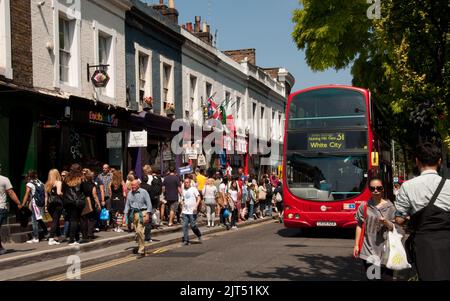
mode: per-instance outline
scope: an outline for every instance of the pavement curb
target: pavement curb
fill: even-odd
[[[3,259],[0,259],[0,272],[8,269],[54,259],[74,254],[80,252],[84,253],[90,251],[134,241],[135,235],[134,233],[130,233],[115,237],[97,239],[95,241],[77,246],[66,246],[55,249],[32,252],[31,253]],[[165,234],[169,234],[177,232],[182,229],[182,226],[176,226],[159,230],[152,230],[152,237],[157,237]],[[207,224],[204,222],[200,222],[200,226]]]
[[[66,264],[58,267],[32,273],[22,276],[14,277],[5,281],[35,281],[40,280],[61,274],[67,271],[68,265]],[[124,250],[96,258],[82,261],[82,268],[86,268],[94,265],[99,264],[133,254],[133,250]],[[148,253],[159,248],[177,243],[181,243],[181,236],[179,237],[159,242],[155,242],[148,246],[146,246],[146,252]],[[239,228],[245,228],[257,224],[275,222],[274,218],[268,217],[267,218],[252,221],[248,221],[238,224]],[[229,231],[234,231],[232,230],[227,230],[224,228],[218,227],[215,229],[208,230],[202,234],[206,236],[217,233]],[[77,249],[76,247],[69,247],[68,254],[63,254],[59,257],[47,259],[50,260],[55,259],[74,254],[73,251]],[[182,230],[182,226],[175,229],[170,229],[171,231],[159,232],[159,236],[165,234],[169,234]],[[125,241],[122,243],[128,243],[134,240],[134,234],[131,234],[126,237],[132,236],[132,240]],[[188,237],[192,239],[196,237],[193,233]],[[156,236],[156,232],[152,233],[152,237]],[[41,262],[46,260],[40,260],[35,262]],[[26,263],[30,265],[30,262]],[[162,229],[165,230],[169,230],[169,229]],[[2,265],[1,260],[0,265]]]

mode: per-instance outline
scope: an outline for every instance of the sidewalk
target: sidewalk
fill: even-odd
[[[132,254],[137,245],[135,241],[135,233],[118,233],[110,231],[96,233],[97,238],[94,241],[76,246],[68,246],[66,242],[56,246],[49,246],[47,241],[42,241],[38,244],[5,244],[4,247],[8,250],[7,254],[0,256],[0,281],[11,280],[35,280],[66,272],[69,265],[66,261],[69,255],[75,255],[80,256],[82,268]],[[153,242],[145,244],[148,251],[179,242],[181,243],[182,233],[182,225],[177,225],[172,227],[164,227],[159,230],[152,230],[152,238]],[[226,229],[218,226],[210,228],[205,227],[205,221],[201,217],[198,223],[203,235],[226,231]],[[266,216],[266,218],[253,221],[248,221],[238,224],[238,227],[244,227],[263,222],[271,221],[273,219]]]

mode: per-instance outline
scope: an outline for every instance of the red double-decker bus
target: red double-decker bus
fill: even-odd
[[[371,125],[373,120],[370,94],[368,90],[349,86],[329,85],[310,88],[293,93],[289,97],[286,110],[285,135],[283,155],[284,223],[286,227],[304,228],[323,227],[356,228],[355,214],[359,205],[370,198],[367,181],[375,169],[378,176],[382,176],[387,180],[392,177],[389,165],[389,147],[383,147]]]

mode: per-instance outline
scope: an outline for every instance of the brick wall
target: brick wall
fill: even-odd
[[[223,53],[230,57],[237,62],[240,63],[247,57],[249,61],[247,61],[251,64],[256,66],[256,50],[254,49],[243,49],[239,50],[234,50],[224,51]]]
[[[10,2],[11,8],[11,50],[12,56],[13,82],[16,84],[31,87],[33,80],[32,47],[31,26],[31,1],[27,0],[14,0]]]

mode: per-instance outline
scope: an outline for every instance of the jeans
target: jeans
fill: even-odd
[[[75,241],[79,241],[80,237],[80,224],[82,209],[72,207],[67,210],[67,212],[70,220],[69,233],[70,238],[69,242],[71,243]]]
[[[188,241],[189,243],[189,237],[188,228],[190,223],[190,225],[192,230],[196,236],[200,238],[201,237],[201,233],[197,226],[196,221],[197,223],[197,214],[183,214],[183,242],[187,243]]]
[[[33,238],[35,239],[39,239],[39,227],[41,227],[44,233],[44,237],[48,232],[46,224],[44,223],[42,219],[38,220],[36,218],[35,212],[36,211],[32,210],[31,223],[32,221],[32,228]],[[39,209],[42,217],[43,215],[44,217],[44,209],[43,207],[39,207]]]
[[[216,204],[214,203],[206,203],[207,221],[208,225],[214,225],[215,221],[215,210]]]
[[[252,203],[250,203],[249,207],[248,216],[249,220],[251,217],[253,220],[254,208],[254,204]]]
[[[7,221],[8,215],[8,210],[6,209],[0,209],[0,228],[1,226],[1,225]],[[1,232],[0,230],[0,250],[1,248]]]
[[[145,226],[144,237],[145,235],[145,241],[150,241],[151,239],[152,222],[151,219]]]
[[[89,213],[81,217],[81,230],[83,239],[89,239],[94,238],[94,233],[93,235],[95,224],[95,215],[96,215],[95,211],[90,213]]]
[[[272,200],[270,199],[268,200],[266,200],[266,204],[265,205],[266,211],[265,215],[268,216],[272,216],[273,212],[272,214]]]
[[[238,217],[239,213],[238,208],[234,207],[236,208],[232,211],[231,222],[231,227],[236,226],[236,225],[238,221],[239,215]]]
[[[50,231],[50,238],[53,238],[58,237],[61,235],[60,226],[60,220],[62,213],[63,209],[62,205],[55,205],[53,206],[49,206],[48,211],[52,218],[52,225]]]

